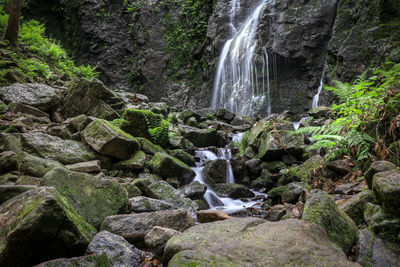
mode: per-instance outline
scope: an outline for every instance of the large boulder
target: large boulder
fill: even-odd
[[[19,156],[19,171],[25,174],[30,175],[41,178],[42,177],[48,172],[53,169],[58,167],[62,167],[64,166],[60,163],[56,161],[48,159],[41,158],[27,153],[21,153]]]
[[[364,221],[364,213],[365,205],[369,202],[373,202],[375,201],[375,197],[372,191],[373,190],[366,190],[354,196],[341,205],[339,205],[339,208],[343,211],[358,225],[362,224]]]
[[[247,188],[243,185],[239,184],[232,183],[234,184],[220,183],[222,184],[214,184],[213,188],[219,196],[223,197],[227,197],[235,199],[246,198],[250,198],[255,196],[253,192],[252,192]]]
[[[165,201],[172,204],[173,206],[185,209],[193,215],[198,208],[195,202],[188,198],[184,197],[183,193],[173,187],[164,181],[157,181],[148,185],[146,193],[149,197]]]
[[[92,240],[89,245],[86,252],[88,254],[106,254],[110,260],[113,267],[139,266],[145,260],[146,254],[142,251],[136,248],[130,244],[122,237],[106,231],[102,231],[97,234]]]
[[[82,132],[82,136],[86,143],[96,151],[101,154],[114,157],[125,160],[128,159],[138,151],[140,146],[137,140],[133,137],[130,134],[126,133],[110,122],[101,119],[97,119],[89,124]]]
[[[116,214],[125,211],[128,203],[127,193],[124,187],[115,180],[101,179],[95,177],[89,174],[69,171],[63,168],[56,168],[46,174],[43,178],[41,184],[45,186],[52,186],[58,189],[59,192],[68,199],[77,212],[91,224],[96,227],[99,227],[102,221],[108,216]]]
[[[190,182],[194,178],[196,174],[191,168],[181,161],[165,153],[156,153],[153,157],[148,163],[151,168],[153,172],[158,174],[164,178],[177,178],[182,184],[186,184]]]
[[[400,266],[400,247],[396,244],[383,240],[376,236],[368,229],[361,229],[360,232],[359,244],[357,262],[364,266]]]
[[[120,117],[116,109],[122,108],[124,104],[121,98],[116,94],[105,86],[101,81],[97,80],[92,81],[85,79],[81,79],[70,83],[65,95],[62,108],[62,113],[65,118],[71,118],[83,114],[103,119],[112,120]]]
[[[157,252],[158,255],[161,255],[168,240],[174,236],[177,235],[181,234],[181,232],[171,229],[158,226],[156,226],[152,228],[152,230],[145,236],[144,240],[147,248],[151,249]]]
[[[25,151],[29,153],[40,157],[58,161],[64,164],[72,164],[80,162],[92,160],[96,158],[95,153],[88,148],[82,144],[76,141],[68,140],[64,140],[58,137],[53,136],[49,135],[39,132],[31,132],[27,133],[21,134],[21,142]]]
[[[400,173],[396,171],[397,172],[391,171],[387,171],[385,172],[381,172],[374,175],[372,184],[372,188],[378,201],[384,205],[388,209],[394,213],[400,216]]]
[[[325,230],[328,236],[329,240],[339,246],[346,253],[350,252],[351,249],[358,239],[358,229],[356,225],[350,217],[336,206],[334,199],[324,191],[318,190],[313,190],[306,202],[302,219],[307,220],[322,226]]]
[[[218,160],[214,160],[206,162],[205,166],[202,171],[202,174],[204,179],[207,184],[212,185],[213,185],[217,183],[225,183],[227,179],[227,161],[222,159],[216,159]]]
[[[49,86],[42,84],[28,84],[30,83],[24,84],[16,83],[6,87],[0,87],[0,92],[3,96],[3,100],[8,104],[12,102],[12,103],[16,103],[28,105],[35,107],[45,112],[48,112],[55,109],[61,99],[61,91]]]
[[[186,164],[191,167],[195,167],[196,165],[196,163],[194,157],[188,153],[181,149],[176,149],[172,151],[171,151],[170,155],[180,160]]]
[[[183,127],[183,132],[184,137],[188,139],[191,142],[197,147],[208,147],[210,146],[223,147],[227,142],[224,138],[217,130],[213,129],[201,129],[189,127]]]
[[[396,241],[400,241],[400,218],[397,216],[395,216],[384,209],[381,206],[370,203],[366,203],[364,211],[364,219],[368,226],[377,234],[389,239]]]
[[[169,262],[168,266],[227,266],[307,266],[311,265],[324,266],[360,266],[348,261],[344,253],[330,243],[324,231],[320,226],[301,220],[287,220],[280,222],[270,222],[255,218],[235,218],[216,222],[197,225],[187,230],[182,234],[172,237],[165,247],[163,260],[165,264]]]
[[[146,162],[146,155],[143,151],[139,150],[141,151],[137,151],[130,159],[122,161],[114,165],[116,169],[126,170],[137,171],[139,172],[143,170]]]
[[[69,257],[82,255],[90,241],[97,231],[80,216],[75,211],[64,197],[62,197],[54,188],[44,187],[25,192],[4,203],[0,207],[0,266],[31,266],[47,260],[59,257]]]
[[[108,231],[121,236],[132,243],[136,242],[140,243],[144,241],[144,237],[156,226],[173,229],[177,231],[183,231],[194,225],[194,220],[187,211],[181,209],[177,210],[160,211],[125,215],[118,215],[107,217],[101,225],[101,231]]]
[[[269,132],[265,132],[261,135],[259,143],[258,152],[258,158],[265,160],[281,160],[282,156],[287,154],[292,155],[296,157],[302,157],[304,146],[305,148],[304,137],[300,134],[293,134],[287,131],[271,131]]]
[[[372,185],[373,177],[376,173],[388,171],[394,171],[394,172],[398,171],[395,165],[392,163],[388,161],[382,161],[376,161],[372,163],[370,167],[365,174],[365,178],[368,185],[369,189],[372,189]]]
[[[126,109],[124,114],[123,117],[124,120],[121,125],[120,128],[124,131],[130,134],[135,137],[142,137],[148,139],[150,139],[150,137],[146,115],[148,111],[133,109]]]
[[[203,184],[198,181],[195,181],[179,189],[180,192],[183,193],[184,196],[191,199],[201,199],[207,190],[207,186]]]
[[[155,211],[168,210],[174,209],[173,205],[167,202],[160,200],[146,197],[142,196],[138,196],[129,199],[129,205],[128,212],[133,213],[151,212]]]

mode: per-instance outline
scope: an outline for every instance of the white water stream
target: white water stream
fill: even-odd
[[[321,77],[320,85],[318,89],[317,94],[314,96],[312,104],[312,108],[314,108],[318,107],[319,100],[321,92],[322,92],[323,86],[323,80]]]
[[[267,114],[271,113],[269,61],[269,57],[267,52],[264,48],[261,63],[256,65],[256,49],[258,45],[256,36],[259,18],[266,4],[265,0],[260,3],[247,18],[240,28],[238,28],[236,18],[241,11],[240,0],[231,0],[230,25],[234,36],[225,43],[219,58],[213,92],[212,105],[214,109],[224,108],[237,114],[249,116],[254,115],[256,109],[260,109],[267,103]]]
[[[223,159],[227,161],[227,172],[226,183],[235,183],[233,171],[230,161],[231,157],[232,157],[231,150],[226,148],[218,148],[218,152],[216,155],[214,152],[207,150],[197,150],[194,155],[201,160],[197,162],[197,166],[192,168],[195,171],[196,175],[193,181],[197,181],[207,186],[207,190],[203,197],[208,204],[212,210],[222,210],[227,213],[232,213],[243,210],[254,205],[260,203],[257,201],[253,201],[245,202],[241,200],[235,200],[231,198],[227,197],[219,197],[215,191],[204,181],[202,174],[204,164],[208,161],[219,159]],[[234,140],[240,141],[241,137],[243,137],[243,133],[239,133],[234,136]],[[266,195],[255,191],[251,191],[257,196],[266,197]]]

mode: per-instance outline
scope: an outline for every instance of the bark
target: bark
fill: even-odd
[[[16,46],[18,41],[18,36],[19,22],[21,14],[21,10],[22,0],[12,0],[11,4],[10,5],[10,10],[7,29],[4,36],[4,39],[9,40],[10,47],[11,46]]]

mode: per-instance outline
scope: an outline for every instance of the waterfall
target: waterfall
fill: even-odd
[[[314,96],[312,104],[312,108],[314,108],[318,106],[319,98],[320,95],[322,91],[323,87],[323,79],[322,77],[320,81],[320,85],[319,87],[316,95]]]
[[[262,109],[267,99],[267,114],[271,113],[269,63],[269,55],[264,47],[261,63],[256,64],[256,49],[258,45],[256,35],[259,17],[265,6],[264,0],[252,12],[239,29],[235,29],[236,16],[241,11],[240,0],[231,0],[230,25],[234,36],[225,43],[220,55],[215,78],[212,102],[212,107],[215,109],[224,108],[237,114],[251,116],[255,114],[257,109]]]

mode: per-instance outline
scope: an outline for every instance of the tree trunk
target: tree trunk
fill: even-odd
[[[17,45],[18,37],[19,21],[21,14],[21,10],[22,0],[12,0],[11,4],[10,5],[10,10],[7,29],[4,36],[4,39],[9,40],[10,47],[11,46],[15,46]]]

